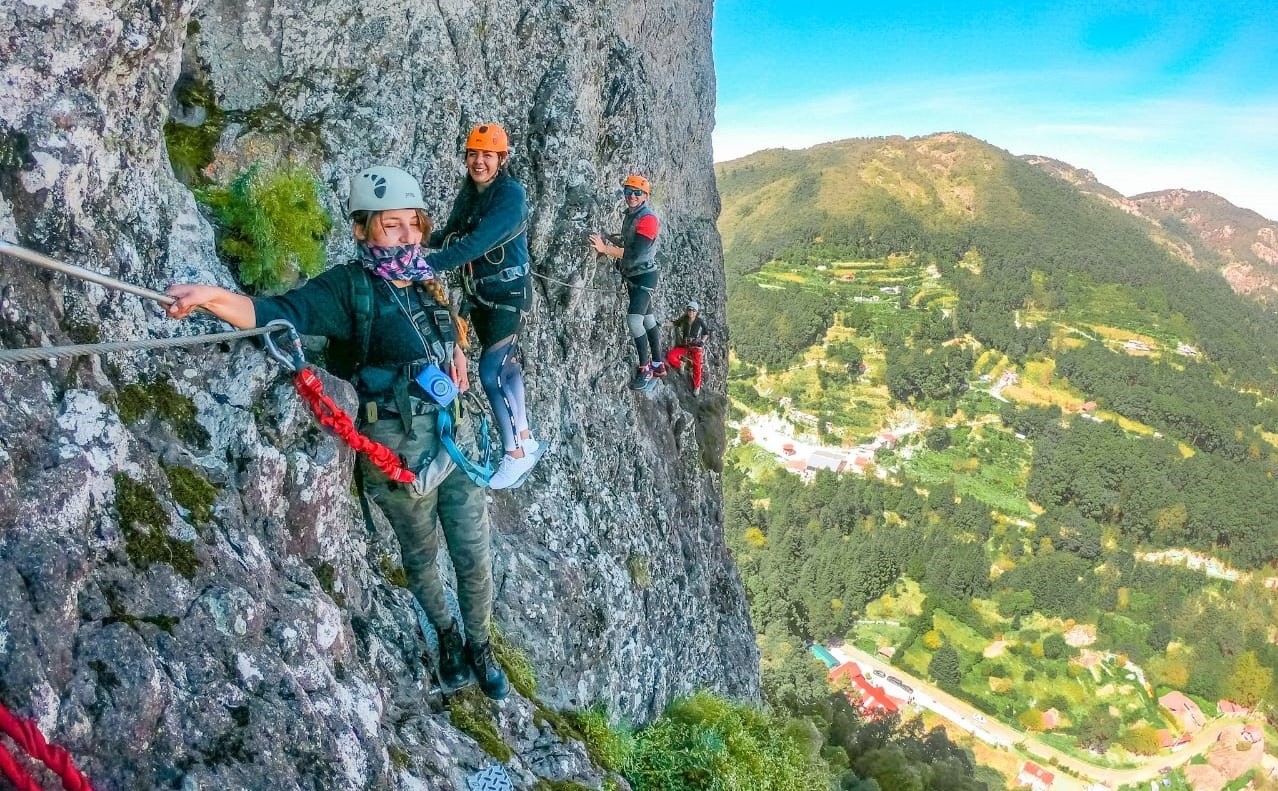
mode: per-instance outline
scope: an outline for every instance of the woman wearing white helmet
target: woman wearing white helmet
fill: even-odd
[[[276,297],[251,298],[211,285],[177,284],[167,291],[178,299],[167,309],[173,318],[184,318],[200,307],[239,328],[261,327],[276,319],[288,319],[301,334],[327,336],[329,369],[352,382],[360,398],[360,431],[399,454],[410,467],[423,473],[440,468],[432,462],[445,456],[437,424],[439,404],[422,385],[447,376],[460,392],[466,390],[465,324],[449,311],[446,292],[427,272],[422,242],[432,231],[418,182],[402,169],[384,166],[365,169],[352,179],[347,208],[359,258],[331,268],[299,288]],[[358,457],[367,493],[394,526],[411,590],[440,634],[439,676],[444,687],[463,686],[472,670],[487,696],[500,700],[508,693],[508,682],[488,642],[493,596],[490,531],[485,494],[460,467],[445,473],[435,488],[394,483],[364,456]],[[461,625],[451,616],[436,561],[442,534],[457,575]],[[474,433],[462,418],[454,437],[463,452],[474,454]]]

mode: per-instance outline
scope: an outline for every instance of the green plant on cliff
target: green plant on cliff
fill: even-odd
[[[164,135],[169,159],[175,175],[185,184],[192,185],[207,182],[202,171],[212,161],[214,149],[226,124],[225,113],[218,107],[213,89],[208,84],[189,79],[180,81],[174,92],[179,104],[195,113],[202,113],[201,123],[195,125],[180,122],[171,118],[165,122]]]
[[[624,772],[634,754],[635,748],[635,739],[633,734],[626,728],[613,725],[605,707],[597,705],[585,710],[571,713],[569,716],[578,736],[585,745],[593,761],[607,770],[619,773]]]
[[[831,786],[830,767],[788,727],[785,718],[705,692],[672,703],[661,719],[635,734],[635,744],[624,773],[636,791],[728,791],[766,789],[773,791],[824,791]]]
[[[494,758],[503,763],[508,762],[513,756],[513,750],[504,741],[494,725],[496,710],[496,704],[483,696],[476,687],[471,687],[455,695],[448,701],[448,709],[453,726],[470,736],[482,749]]]
[[[312,276],[323,270],[324,258],[323,238],[331,226],[331,219],[320,203],[316,178],[310,171],[298,165],[286,165],[276,170],[255,166],[241,174],[225,187],[213,187],[198,191],[197,196],[213,210],[219,224],[218,251],[238,267],[239,278],[244,285],[260,292],[280,292],[294,285],[301,275]]]

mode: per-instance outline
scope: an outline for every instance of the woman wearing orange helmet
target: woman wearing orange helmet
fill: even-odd
[[[446,223],[429,237],[431,246],[444,248],[425,257],[425,265],[437,271],[460,269],[466,296],[463,305],[483,349],[479,362],[480,381],[500,429],[505,453],[489,485],[495,489],[519,487],[546,449],[533,436],[527,421],[524,380],[519,360],[518,337],[532,300],[526,229],[528,210],[525,188],[505,170],[509,155],[508,135],[498,124],[480,124],[472,129],[466,140],[464,159],[467,171]]]
[[[660,326],[653,311],[653,303],[659,275],[655,259],[657,237],[660,229],[660,220],[647,203],[651,185],[646,178],[632,173],[623,182],[623,196],[626,206],[622,231],[616,238],[620,245],[611,244],[598,234],[591,235],[590,239],[595,251],[616,259],[628,286],[629,298],[627,322],[638,356],[638,367],[630,386],[634,389],[646,389],[655,377],[665,377],[666,369],[660,349]]]

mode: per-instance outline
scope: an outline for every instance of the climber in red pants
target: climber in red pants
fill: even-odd
[[[693,396],[698,395],[702,387],[703,355],[703,346],[710,333],[708,326],[698,315],[700,308],[698,301],[692,300],[686,305],[686,313],[673,323],[675,344],[666,354],[666,362],[673,368],[682,369],[685,357],[691,361],[691,380]]]

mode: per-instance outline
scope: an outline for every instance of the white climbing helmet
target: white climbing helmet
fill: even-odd
[[[688,310],[696,311],[700,311],[700,306],[698,300],[690,300],[686,306]]]
[[[381,211],[397,209],[426,209],[419,182],[407,172],[397,167],[383,165],[367,168],[350,178],[350,188],[345,210],[349,217],[358,211]]]

